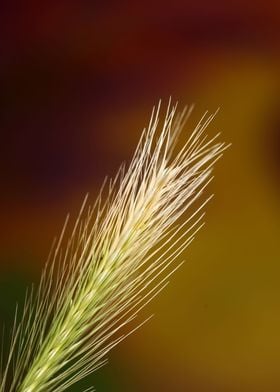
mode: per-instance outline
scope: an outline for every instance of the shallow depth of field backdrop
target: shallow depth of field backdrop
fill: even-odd
[[[94,199],[105,175],[113,175],[123,160],[129,161],[143,127],[147,124],[152,107],[161,97],[166,101],[170,95],[182,104],[196,102],[196,108],[189,124],[190,128],[206,109],[213,111],[220,106],[221,110],[209,131],[223,130],[223,139],[234,144],[216,168],[216,177],[209,190],[217,195],[208,206],[207,224],[186,254],[187,263],[173,278],[167,290],[150,305],[146,313],[157,313],[153,320],[112,352],[109,365],[90,378],[100,391],[144,392],[210,392],[276,392],[280,390],[280,235],[280,7],[277,1],[231,2],[213,1],[102,1],[53,1],[28,1],[17,6],[13,3],[0,8],[0,107],[1,149],[0,214],[0,321],[9,323],[13,314],[15,302],[22,297],[26,286],[37,281],[53,238],[60,230],[67,212],[71,212],[73,220],[86,192],[90,191],[90,201]],[[70,389],[79,392],[82,386]]]

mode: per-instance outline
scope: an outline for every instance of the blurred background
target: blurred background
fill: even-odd
[[[134,2],[125,0],[103,2],[50,0],[45,2],[6,2],[0,8],[0,125],[1,133],[0,174],[0,321],[9,324],[12,318],[16,301],[23,297],[27,285],[37,282],[53,238],[59,233],[68,212],[75,218],[86,192],[90,192],[90,201],[94,199],[105,175],[113,176],[122,161],[129,161],[143,127],[147,125],[152,107],[161,97],[166,105],[170,95],[182,105],[195,102],[196,106],[188,127],[190,132],[205,110],[214,111],[220,106],[220,112],[209,129],[210,135],[222,130],[224,140],[233,144],[215,170],[215,179],[209,190],[216,195],[208,207],[207,224],[185,255],[187,263],[173,278],[168,288],[149,306],[148,313],[155,313],[156,317],[112,352],[109,365],[90,378],[100,392],[110,391],[235,392],[276,392],[280,390],[280,261],[279,234],[280,202],[280,6],[278,1],[171,1]],[[81,384],[70,391],[82,391]]]

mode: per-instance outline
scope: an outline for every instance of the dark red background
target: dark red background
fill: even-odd
[[[146,391],[244,391],[277,392],[280,388],[279,366],[280,362],[279,208],[280,132],[279,98],[280,88],[280,6],[278,1],[181,1],[165,2],[157,1],[112,1],[103,2],[89,1],[8,2],[0,6],[0,128],[1,134],[0,231],[1,319],[8,321],[12,315],[13,304],[25,285],[37,279],[53,237],[59,230],[68,211],[76,213],[85,193],[89,191],[93,200],[105,175],[113,175],[123,160],[129,160],[143,127],[147,124],[152,107],[161,97],[166,104],[170,95],[182,104],[196,102],[196,108],[190,126],[208,109],[212,112],[221,105],[221,111],[210,131],[222,130],[225,141],[233,142],[233,146],[218,167],[215,181],[211,188],[217,195],[210,207],[206,227],[187,254],[190,264],[176,275],[170,288],[151,308],[157,312],[156,320],[115,351],[110,368],[100,373],[99,390]]]

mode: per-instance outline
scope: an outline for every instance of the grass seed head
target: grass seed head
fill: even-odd
[[[129,167],[122,166],[114,179],[108,182],[106,197],[103,189],[92,208],[85,200],[80,213],[63,251],[62,244],[68,218],[59,240],[53,248],[36,293],[32,290],[27,296],[21,319],[15,320],[8,357],[2,369],[0,381],[0,392],[61,392],[105,364],[108,352],[128,335],[144,323],[132,323],[140,310],[166,286],[169,277],[181,264],[180,256],[203,224],[204,207],[210,197],[202,197],[205,188],[211,180],[213,165],[221,156],[226,147],[224,143],[216,142],[217,135],[209,139],[205,131],[215,114],[205,114],[183,146],[178,149],[177,141],[193,108],[187,108],[176,115],[176,107],[169,104],[162,125],[159,120],[160,104],[153,110],[148,128],[144,130]]]

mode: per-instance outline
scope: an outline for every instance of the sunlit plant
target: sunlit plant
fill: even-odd
[[[159,120],[160,104],[153,111],[149,125],[143,132],[129,167],[122,166],[114,179],[104,184],[95,204],[90,208],[86,199],[69,238],[65,239],[66,222],[60,238],[52,249],[49,259],[42,274],[38,289],[29,289],[22,313],[17,310],[7,358],[1,360],[0,392],[62,392],[78,381],[104,365],[109,351],[145,321],[134,322],[140,310],[166,286],[169,277],[183,262],[179,256],[190,243],[203,224],[204,208],[211,196],[201,196],[211,180],[213,165],[221,156],[226,147],[224,143],[216,142],[218,135],[209,138],[204,132],[215,114],[205,114],[181,149],[176,143],[193,108],[186,108],[176,115],[176,106],[169,105],[163,121]]]

